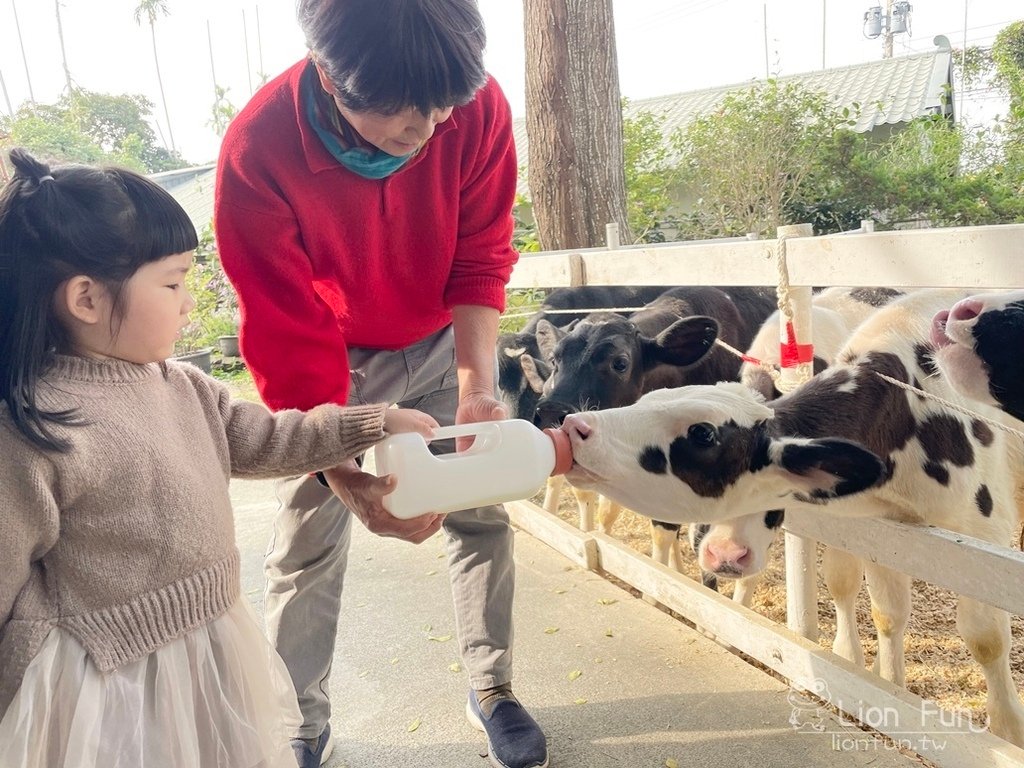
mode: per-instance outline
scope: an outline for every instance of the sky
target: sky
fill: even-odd
[[[68,65],[76,85],[96,92],[143,94],[153,102],[158,141],[175,145],[188,162],[201,163],[215,161],[219,139],[208,123],[214,99],[214,76],[235,107],[241,107],[259,85],[261,72],[272,77],[305,55],[304,42],[294,17],[294,0],[247,2],[243,0],[165,0],[170,14],[156,21],[156,43],[170,116],[170,131],[162,109],[148,22],[138,26],[133,18],[137,0],[60,0]],[[823,68],[849,65],[882,58],[882,40],[863,36],[863,17],[872,0],[614,0],[615,28],[621,94],[634,100],[779,75],[797,74]],[[49,0],[0,0],[0,74],[14,109],[29,98],[29,81],[36,102],[54,103],[65,87],[54,4]],[[935,35],[946,35],[956,49],[967,45],[989,45],[1003,26],[1024,16],[1024,9],[1014,15],[1008,0],[914,0],[910,33],[894,37],[894,56],[932,50]],[[489,35],[485,63],[504,88],[516,117],[525,115],[525,62],[522,0],[478,0]],[[1002,104],[992,93],[975,93],[967,96],[968,121],[994,116]],[[15,11],[25,47],[24,62],[16,31]],[[0,92],[0,110],[6,115],[7,105]]]

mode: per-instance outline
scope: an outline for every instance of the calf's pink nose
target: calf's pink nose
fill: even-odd
[[[703,558],[705,569],[715,571],[725,568],[736,570],[742,570],[750,560],[750,553],[749,548],[730,541],[720,541],[708,542],[705,546]]]
[[[585,440],[591,433],[592,429],[582,418],[579,414],[569,414],[564,419],[562,423],[562,429],[572,437],[574,435],[581,439]]]
[[[978,316],[983,310],[983,302],[975,299],[966,299],[959,302],[952,308],[949,319],[963,321],[972,319]]]

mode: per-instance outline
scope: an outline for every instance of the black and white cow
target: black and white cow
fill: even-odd
[[[498,374],[498,386],[499,396],[509,412],[509,418],[518,418],[532,421],[543,383],[549,371],[541,358],[536,336],[536,326],[542,319],[560,328],[579,320],[599,308],[639,308],[651,301],[667,289],[663,286],[579,286],[554,289],[545,297],[540,307],[521,331],[500,334],[497,340]],[[582,310],[578,312],[552,312],[552,310]]]
[[[714,523],[690,524],[690,541],[703,572],[726,578],[739,579],[734,595],[738,601],[749,607],[757,575],[767,566],[770,548],[784,521],[784,510],[778,509]],[[816,375],[833,363],[854,330],[877,310],[903,294],[891,288],[856,288],[834,287],[813,294],[811,310],[811,327],[814,344],[814,370]],[[778,369],[781,360],[778,312],[774,313],[764,324],[747,351],[748,356]],[[774,380],[764,368],[745,361],[740,368],[740,381],[772,401],[781,395]],[[826,571],[834,553],[825,551]]]
[[[1024,290],[973,295],[936,314],[931,337],[936,347],[935,360],[952,387],[966,397],[1001,409],[1020,421],[1024,421]]]
[[[715,319],[720,337],[734,346],[745,347],[777,304],[774,289],[754,288],[680,287],[669,289],[628,318],[615,313],[593,313],[565,331],[543,321],[537,324],[537,337],[542,356],[552,367],[534,418],[539,427],[557,425],[566,414],[579,410],[607,408],[633,403],[645,392],[660,388],[737,379],[740,361],[722,349],[710,349],[713,335],[705,335],[706,345],[697,360],[682,329],[691,329],[695,318],[705,316]],[[652,556],[659,562],[683,570],[677,541],[680,525],[654,520],[652,530]],[[621,512],[619,505],[603,503],[596,515],[598,528],[608,532]],[[580,493],[581,526],[585,531],[594,527],[595,512]],[[714,577],[703,576],[705,585],[715,587]]]
[[[852,336],[834,365],[794,392],[768,404],[741,383],[686,387],[649,393],[632,406],[570,415],[562,425],[572,441],[575,463],[568,480],[608,496],[651,518],[679,521],[722,520],[776,506],[800,504],[827,514],[880,517],[937,526],[1006,546],[1019,520],[1015,494],[1024,482],[1024,447],[1020,440],[979,420],[892,385],[875,374],[881,373],[951,401],[971,406],[989,418],[1006,418],[1000,411],[962,399],[937,372],[929,355],[932,317],[964,296],[951,291],[921,291],[878,310]],[[1024,713],[1009,667],[1010,627],[1007,613],[963,596],[958,599],[958,630],[986,677],[991,731],[1024,747]],[[911,577],[866,563],[873,618],[878,632],[877,671],[888,680],[904,685],[903,637],[910,609]],[[854,625],[845,650],[856,658],[859,645]]]

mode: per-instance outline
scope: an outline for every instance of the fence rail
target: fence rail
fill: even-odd
[[[786,241],[790,283],[796,286],[852,286],[1006,288],[1024,287],[1024,225],[994,226],[865,233],[791,239]],[[604,285],[776,285],[777,277],[775,258],[779,240],[733,240],[668,243],[639,248],[595,249],[524,254],[512,274],[510,288],[558,287],[581,284]]]
[[[950,726],[948,717],[931,714],[921,699],[820,648],[812,641],[817,631],[815,540],[1014,613],[1024,614],[1024,596],[1009,586],[1024,583],[1024,554],[944,530],[874,519],[837,519],[794,510],[786,516],[788,629],[738,606],[606,536],[580,532],[527,501],[508,505],[514,522],[584,566],[613,574],[787,678],[795,687],[810,689],[815,681],[826,680],[837,708],[854,718],[860,715],[864,702],[902,714],[899,721],[919,720],[922,732],[941,734],[947,747],[926,757],[939,766],[1024,766],[1024,751],[989,734]],[[881,232],[754,241],[737,239],[651,246],[523,254],[509,281],[512,288],[550,288],[577,285],[708,285],[731,286],[777,285],[777,255],[784,248],[790,286],[806,286],[1018,288],[1024,287],[1024,224],[999,226]],[[867,724],[899,740],[886,723]]]

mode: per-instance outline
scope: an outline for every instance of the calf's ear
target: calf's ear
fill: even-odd
[[[689,366],[695,364],[705,357],[712,349],[719,332],[719,325],[714,318],[703,316],[691,316],[677,321],[659,334],[646,346],[645,355],[658,362],[678,366]]]
[[[567,334],[555,326],[549,321],[545,319],[541,319],[538,323],[535,330],[535,335],[540,353],[542,358],[546,360],[552,360],[555,348],[559,340]]]
[[[526,380],[532,390],[538,394],[542,393],[545,382],[551,376],[551,368],[547,363],[532,356],[527,354],[522,354],[519,359],[520,365],[522,369]]]
[[[771,447],[772,462],[782,471],[793,484],[795,497],[804,502],[822,504],[834,499],[862,492],[875,486],[887,476],[886,464],[876,455],[859,444],[839,438],[809,439],[786,439],[774,441]]]

